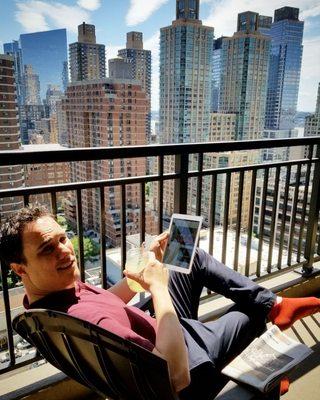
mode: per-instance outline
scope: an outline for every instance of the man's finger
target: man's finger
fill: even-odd
[[[168,237],[169,236],[169,232],[167,231],[162,232],[160,235],[159,234],[156,238],[156,240],[160,241]]]
[[[125,270],[123,272],[126,277],[130,279],[132,279],[138,282],[141,282],[142,281],[142,277],[141,273],[135,273]]]

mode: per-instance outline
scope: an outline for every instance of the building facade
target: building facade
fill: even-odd
[[[24,34],[20,35],[20,44],[22,55],[23,65],[32,65],[33,68],[39,76],[41,88],[41,98],[44,98],[46,89],[49,84],[55,84],[63,87],[63,78],[65,81],[65,66],[67,62],[67,44],[66,29],[58,29],[47,31]]]
[[[212,79],[211,86],[211,101],[210,112],[218,112],[219,110],[220,87],[221,81],[221,75],[222,43],[223,37],[214,40],[213,48],[212,65],[212,71],[211,75]]]
[[[115,57],[117,58],[109,59],[108,62],[108,66],[109,78],[116,79],[132,79],[132,64],[121,57]]]
[[[55,185],[70,182],[70,163],[43,163],[41,164],[29,164],[25,166],[25,186],[34,186]],[[49,144],[38,143],[34,144],[24,145],[22,151],[39,151],[62,150],[65,148],[57,144]],[[51,206],[51,196],[47,193],[34,195],[30,196],[30,202],[36,201],[47,206],[50,210]],[[62,203],[66,192],[57,193],[58,206]]]
[[[16,94],[14,63],[13,57],[1,54],[0,57],[0,151],[20,150],[21,145],[18,114]],[[0,189],[18,188],[24,185],[24,177],[22,167],[17,164],[12,166],[4,166],[0,167]],[[13,212],[23,207],[23,201],[21,197],[0,198],[0,222],[8,217]]]
[[[106,77],[105,56],[105,45],[96,43],[95,26],[87,24],[84,22],[78,26],[78,41],[69,45],[69,62],[71,82],[97,79]]]
[[[105,79],[69,84],[66,95],[62,100],[62,107],[66,114],[69,147],[99,147],[141,145],[146,144],[145,130],[146,126],[146,118],[149,108],[149,100],[142,88],[139,81],[112,79]],[[141,159],[120,159],[116,160],[102,160],[98,161],[73,163],[71,170],[72,181],[85,181],[116,178],[127,176],[144,175],[146,170],[146,161]],[[121,240],[120,217],[121,190],[119,186],[105,188],[106,228],[107,241],[109,246],[118,246]],[[139,185],[127,185],[126,190],[126,202],[127,206],[126,215],[127,222],[126,226],[128,235],[139,232],[140,200]],[[100,219],[99,195],[94,189],[84,191],[82,200],[83,216],[84,229],[99,229]],[[155,232],[155,221],[148,209],[146,225],[151,232]],[[71,221],[74,214],[74,201],[72,197],[67,205],[67,215]]]
[[[232,37],[224,38],[222,45],[222,59],[221,68],[222,70],[220,90],[220,113],[237,113],[236,140],[257,139],[262,138],[264,125],[267,85],[270,45],[270,38],[260,33],[259,28],[259,14],[251,12],[238,14],[238,30]]]
[[[23,97],[24,101],[24,105],[41,105],[40,90],[40,83],[39,76],[33,69],[32,65],[25,65],[24,67],[23,82],[23,87],[24,93]]]
[[[14,60],[15,79],[16,85],[17,101],[19,106],[24,103],[23,102],[23,69],[22,54],[20,46],[18,41],[14,40],[12,42],[3,44],[4,53],[12,56]]]
[[[320,83],[318,83],[318,88],[316,106],[315,113],[312,115],[306,117],[305,119],[305,123],[304,136],[315,136],[320,135]]]
[[[289,130],[294,128],[294,119],[297,108],[298,94],[300,79],[301,65],[303,48],[302,43],[303,36],[304,22],[299,20],[299,9],[291,7],[285,7],[275,10],[274,19],[270,32],[271,42],[270,62],[268,84],[265,126],[268,129],[281,130]]]
[[[214,31],[213,27],[204,26],[199,19],[199,1],[176,1],[176,20],[169,26],[160,29],[160,110],[159,114],[160,136],[160,143],[183,143],[204,141],[208,140],[210,120],[211,84],[212,54],[213,50]],[[170,181],[164,184],[164,213],[168,216],[172,215],[174,200],[174,183]],[[195,205],[195,188],[191,184],[188,199],[188,209],[191,213]],[[168,157],[165,161],[164,168],[166,172],[172,172],[174,168],[174,157]],[[196,162],[194,158],[190,163],[190,168]]]
[[[142,88],[146,93],[149,99],[151,100],[151,51],[143,49],[143,34],[140,32],[128,32],[127,35],[126,48],[118,51],[118,56],[122,57],[126,61],[130,63],[131,67],[131,78],[141,81]],[[147,143],[151,143],[151,101],[150,102],[150,109],[147,118],[147,129],[146,133],[147,137]],[[109,75],[111,78],[110,69],[109,71]]]

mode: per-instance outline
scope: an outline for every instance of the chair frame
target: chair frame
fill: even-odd
[[[174,392],[171,385],[166,361],[138,345],[120,337],[102,328],[91,323],[58,311],[35,309],[24,312],[15,317],[12,324],[16,332],[39,350],[46,360],[70,377],[101,395],[110,399],[117,400],[177,400],[178,396]]]

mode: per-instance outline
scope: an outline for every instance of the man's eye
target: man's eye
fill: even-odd
[[[60,242],[65,243],[67,240],[67,236],[63,236],[60,238]]]
[[[54,246],[50,245],[48,246],[46,246],[43,250],[43,252],[44,254],[48,254],[52,252],[54,248]]]

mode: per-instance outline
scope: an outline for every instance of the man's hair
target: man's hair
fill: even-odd
[[[0,227],[0,256],[2,271],[6,272],[11,263],[20,263],[25,261],[23,251],[22,234],[26,225],[42,217],[47,216],[54,217],[45,207],[35,203],[21,209],[16,213],[9,217]]]

